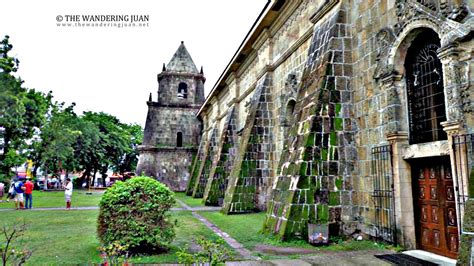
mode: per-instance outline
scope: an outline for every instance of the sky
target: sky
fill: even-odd
[[[53,91],[54,100],[68,104],[76,102],[76,111],[79,115],[84,111],[106,112],[115,116],[125,123],[136,123],[144,126],[146,118],[147,108],[146,102],[151,91],[156,102],[158,88],[157,75],[161,71],[163,62],[167,64],[183,40],[198,69],[203,66],[206,79],[205,91],[207,95],[229,62],[268,0],[145,0],[125,1],[110,0],[52,1],[23,0],[2,2],[3,13],[0,17],[0,38],[8,34],[13,48],[11,54],[20,60],[18,75],[25,81],[24,86],[45,92]],[[132,17],[141,16],[147,26],[135,27],[116,27],[112,26],[92,27],[79,27],[76,23],[86,23],[84,19],[92,15],[104,15],[98,19],[112,19],[114,15],[124,23],[129,24]],[[101,23],[115,23],[105,21]]]

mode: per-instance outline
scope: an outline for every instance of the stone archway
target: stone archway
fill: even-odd
[[[463,105],[460,101],[463,84],[468,83],[462,80],[468,67],[462,68],[466,64],[459,61],[459,52],[456,42],[468,36],[471,27],[467,16],[453,16],[451,6],[430,5],[430,2],[403,0],[396,3],[396,14],[397,22],[391,27],[384,28],[376,35],[377,61],[376,68],[373,76],[387,96],[388,107],[383,110],[383,118],[388,124],[386,134],[387,140],[392,146],[392,167],[394,180],[396,225],[398,232],[397,238],[402,245],[409,249],[416,248],[415,225],[412,177],[410,159],[429,157],[449,156],[451,163],[451,169],[455,168],[454,153],[452,146],[452,135],[463,133],[463,122],[459,120],[462,116]],[[405,62],[408,50],[417,36],[426,30],[435,32],[439,36],[441,47],[437,52],[442,64],[446,109],[446,122],[442,123],[442,127],[448,134],[448,141],[431,142],[427,145],[423,144],[409,145],[409,110],[407,104]],[[453,183],[456,188],[459,182],[459,178],[453,171]],[[464,210],[459,210],[457,214],[458,227]],[[457,193],[454,198],[458,207]],[[444,19],[434,19],[440,16]],[[467,180],[461,180],[466,184]]]

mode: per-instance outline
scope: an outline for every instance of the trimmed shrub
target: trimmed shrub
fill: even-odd
[[[174,194],[164,185],[152,178],[144,176],[138,176],[123,182],[121,181],[117,182],[104,193],[100,203],[100,211],[98,221],[98,236],[103,246],[108,246],[112,244],[116,244],[126,247],[128,254],[139,254],[143,253],[150,254],[162,252],[166,250],[176,235],[174,229],[175,223],[171,221],[169,210],[175,202]]]

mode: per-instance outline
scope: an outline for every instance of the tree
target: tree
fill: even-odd
[[[127,148],[119,161],[113,165],[113,169],[117,172],[123,174],[127,172],[131,172],[135,171],[138,161],[138,152],[137,147],[142,143],[143,137],[143,130],[141,126],[136,124],[127,125],[123,123],[122,127],[128,134],[127,138],[127,142],[128,150]]]
[[[30,89],[23,88],[21,79],[14,77],[11,72],[16,72],[18,68],[19,60],[8,55],[13,46],[9,42],[9,37],[6,35],[2,42],[0,42],[0,137],[2,140],[2,148],[3,152],[0,153],[0,179],[9,177],[11,168],[20,164],[26,159],[24,152],[27,147],[27,140],[31,139],[39,130],[46,118],[46,113],[50,105],[52,96],[51,92],[47,94]]]
[[[8,74],[12,72],[16,72],[18,68],[19,62],[18,58],[14,58],[7,55],[12,50],[13,46],[9,42],[9,37],[10,36],[6,35],[0,44],[0,72],[6,73]]]
[[[13,47],[9,42],[10,37],[6,36],[0,44],[0,181],[11,176],[11,169],[24,163],[27,158],[32,160],[35,164],[33,171],[34,176],[40,166],[57,177],[64,169],[67,173],[73,171],[83,171],[82,178],[88,180],[98,172],[102,174],[104,185],[106,173],[110,168],[122,173],[135,170],[138,155],[136,149],[143,139],[141,126],[135,125],[127,125],[120,122],[118,118],[102,112],[86,112],[80,117],[74,111],[74,103],[65,108],[64,103],[53,102],[52,91],[47,94],[22,87],[22,80],[12,75],[18,68],[19,60],[8,55]]]
[[[43,169],[55,176],[59,176],[63,169],[67,173],[79,169],[78,163],[74,156],[75,146],[77,139],[82,133],[78,126],[79,120],[73,109],[75,105],[74,103],[64,109],[64,103],[54,103],[49,113],[48,118],[41,130],[39,136],[32,142],[29,158],[36,164],[32,174],[36,175],[37,168],[42,165]]]
[[[137,153],[136,148],[141,142],[142,138],[142,128],[138,125],[128,125],[120,122],[118,118],[102,112],[85,112],[82,117],[83,123],[83,133],[79,139],[76,156],[79,158],[80,164],[83,167],[84,173],[82,178],[86,180],[91,176],[95,177],[98,171],[102,176],[103,185],[105,186],[105,179],[107,171],[111,169],[121,173],[134,170],[137,162]]]
[[[3,225],[0,231],[0,252],[3,266],[7,265],[7,261],[8,262],[13,265],[22,265],[25,261],[31,257],[33,251],[26,249],[21,249],[17,242],[20,242],[21,238],[23,237],[27,230],[27,226],[23,221],[23,223],[10,226]]]

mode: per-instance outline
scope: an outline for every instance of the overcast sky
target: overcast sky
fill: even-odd
[[[207,80],[205,86],[207,95],[237,49],[264,6],[267,0],[146,0],[124,1],[111,0],[51,1],[24,0],[3,2],[0,20],[0,37],[10,34],[10,40],[14,47],[11,54],[20,59],[20,67],[18,74],[25,82],[25,86],[46,92],[52,90],[56,100],[68,103],[75,102],[77,114],[83,111],[103,111],[116,116],[123,122],[140,124],[144,126],[147,110],[146,101],[150,92],[153,92],[153,100],[157,97],[157,74],[161,71],[163,63],[167,63],[183,40],[197,67],[203,66]],[[120,28],[112,27],[58,27],[58,15],[65,24],[67,15],[79,15],[82,24],[84,15],[123,15],[149,15],[149,27]]]

